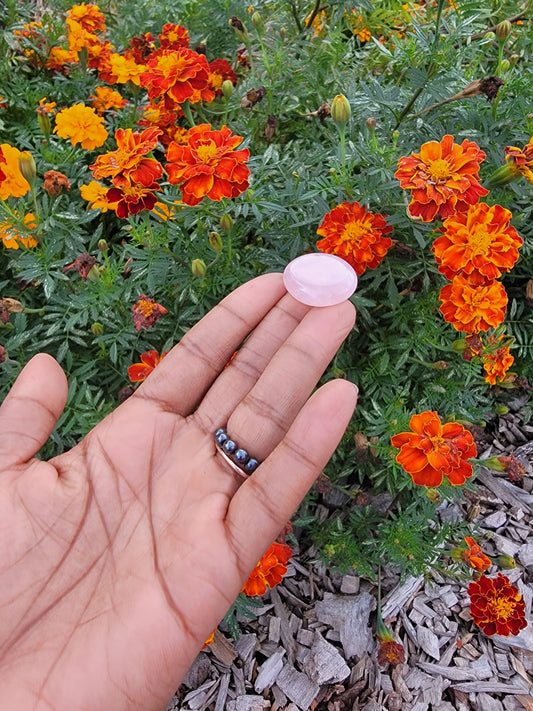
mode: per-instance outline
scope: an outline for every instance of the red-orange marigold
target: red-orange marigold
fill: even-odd
[[[151,350],[141,354],[140,359],[141,362],[135,363],[129,366],[127,370],[129,379],[133,382],[143,382],[148,376],[159,364],[163,358],[167,355],[168,351],[163,352],[160,356],[157,350]]]
[[[518,249],[522,244],[522,240],[510,224],[511,212],[499,205],[490,206],[485,203],[468,206],[467,212],[454,214],[445,220],[441,229],[443,234],[434,241],[433,252],[440,271],[450,281],[460,272],[473,284],[482,284],[500,277],[503,271],[509,271],[518,259]]]
[[[484,285],[474,286],[460,274],[454,278],[452,282],[441,289],[439,298],[442,302],[440,310],[446,321],[451,323],[456,330],[468,333],[476,333],[489,330],[491,327],[495,328],[504,321],[508,299],[503,285],[497,281],[491,281]]]
[[[514,358],[510,353],[510,348],[506,346],[499,348],[494,348],[493,344],[489,344],[493,346],[483,350],[481,355],[485,374],[485,381],[491,385],[495,385],[497,380],[502,381],[505,377],[507,372],[514,362]]]
[[[462,551],[462,560],[476,570],[483,572],[487,570],[491,565],[491,561],[489,557],[483,553],[481,548],[472,537],[465,537],[464,539],[469,549]]]
[[[400,433],[391,438],[392,445],[401,449],[395,459],[410,475],[414,483],[421,486],[438,487],[446,476],[451,485],[462,485],[473,473],[472,465],[466,460],[477,455],[476,447],[471,433],[458,423],[442,423],[436,411],[426,411],[412,416],[409,425],[412,431]]]
[[[196,91],[206,90],[208,86],[209,74],[209,66],[206,57],[187,48],[183,47],[177,50],[162,50],[148,59],[146,71],[140,75],[141,86],[147,88],[150,101],[163,95],[167,109],[172,109],[175,103],[180,104],[191,98]],[[210,100],[214,99],[214,92],[210,91]]]
[[[414,217],[419,217],[425,222],[430,222],[436,218],[445,219],[454,213],[466,210],[468,206],[476,203],[489,192],[479,184],[479,164],[487,157],[477,144],[465,139],[461,145],[454,143],[453,136],[446,134],[440,142],[431,141],[422,145],[419,154],[413,153],[408,157],[400,158],[395,176],[400,182],[402,188],[411,190],[410,214]]]
[[[168,312],[166,308],[159,304],[152,298],[141,294],[138,301],[133,305],[132,310],[134,324],[136,332],[139,332],[141,328],[148,329],[152,327],[160,317]]]
[[[242,589],[241,592],[248,596],[259,596],[265,594],[267,586],[271,588],[280,583],[287,571],[287,563],[292,555],[292,551],[288,545],[274,542],[265,553],[255,567]]]
[[[116,187],[126,187],[132,184],[139,184],[146,188],[153,187],[154,183],[162,177],[163,169],[159,161],[153,158],[146,158],[147,154],[156,148],[158,141],[158,136],[163,133],[158,127],[151,127],[140,132],[119,128],[115,133],[115,137],[118,148],[114,151],[99,156],[90,168],[95,178],[99,179],[108,177]]]
[[[497,577],[492,579],[484,575],[477,581],[471,582],[468,587],[468,592],[470,599],[470,611],[475,624],[480,627],[485,634],[489,636],[497,634],[506,636],[519,634],[520,630],[528,626],[525,617],[525,604],[519,591],[512,585],[507,577],[499,573]]]
[[[389,664],[396,666],[405,662],[405,650],[402,644],[396,642],[392,639],[387,639],[385,640],[380,640],[377,655],[378,664],[381,666],[385,666]]]
[[[118,217],[122,219],[127,218],[130,214],[134,215],[144,210],[152,210],[158,200],[153,190],[159,190],[159,185],[155,183],[149,186],[145,187],[140,184],[131,184],[127,183],[118,187],[113,187],[108,190],[106,196],[106,201],[109,207],[114,209]]]
[[[373,269],[380,264],[392,244],[392,239],[384,236],[392,231],[392,227],[387,224],[383,216],[367,210],[357,202],[351,203],[345,202],[332,209],[324,218],[316,232],[325,238],[316,242],[316,246],[320,251],[336,255],[349,262],[359,276],[368,268]]]
[[[230,129],[224,126],[219,130],[212,130],[210,124],[202,124],[191,128],[188,132],[186,146],[171,142],[167,151],[168,162],[166,166],[169,183],[179,185],[183,194],[183,202],[189,205],[197,205],[206,197],[215,201],[236,197],[248,188],[249,170],[246,164],[249,157],[249,149],[234,150],[243,140],[241,136],[232,135]]]

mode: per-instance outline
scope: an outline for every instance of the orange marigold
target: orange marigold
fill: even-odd
[[[471,582],[468,587],[468,592],[470,599],[470,611],[475,624],[480,627],[485,634],[489,636],[497,634],[505,636],[518,635],[521,629],[527,626],[525,618],[525,604],[519,590],[513,586],[508,578],[499,572],[497,578],[491,579],[484,575],[477,581]]]
[[[0,155],[2,155],[4,160],[0,162],[0,167],[2,174],[0,177],[0,198],[5,200],[9,197],[21,197],[27,194],[30,189],[30,185],[21,172],[19,162],[21,151],[7,143],[2,143],[0,146]]]
[[[392,227],[387,224],[384,217],[380,214],[375,214],[357,202],[351,203],[345,202],[332,209],[324,218],[316,232],[325,238],[316,242],[316,246],[320,251],[336,255],[342,258],[352,266],[358,275],[363,274],[367,268],[374,269],[380,264],[392,244],[392,239],[384,236],[392,231]]]
[[[484,347],[481,355],[485,374],[485,381],[491,385],[495,385],[497,381],[502,382],[505,378],[507,372],[514,362],[514,358],[510,353],[510,349],[507,345],[499,348],[496,347],[497,343],[494,339],[489,339],[488,347]],[[503,335],[499,340],[504,337]]]
[[[37,226],[36,220],[34,214],[28,213],[16,224],[8,220],[0,222],[0,237],[5,248],[18,250],[21,245],[27,248],[35,247],[38,243],[34,236],[34,231]]]
[[[127,105],[127,100],[122,97],[120,93],[108,87],[97,86],[95,90],[95,94],[89,96],[91,105],[100,116],[103,115],[106,110],[113,109],[120,109]]]
[[[175,50],[164,50],[149,58],[145,70],[140,77],[141,86],[147,88],[150,101],[163,95],[166,109],[173,109],[175,103],[180,104],[191,98],[196,91],[208,91],[213,99],[215,93],[208,89],[209,66],[205,57],[185,47]],[[207,96],[202,97],[207,100]]]
[[[95,34],[85,30],[81,24],[69,18],[66,21],[68,30],[67,33],[67,37],[69,48],[72,51],[80,52],[82,49],[89,48],[90,46],[99,42],[98,38]]]
[[[116,203],[112,203],[107,197],[107,195],[109,188],[93,180],[89,183],[80,186],[80,193],[82,198],[90,203],[88,206],[89,209],[101,209],[103,213],[111,210],[116,211]]]
[[[151,350],[141,354],[140,359],[141,362],[130,365],[127,370],[129,379],[133,382],[143,382],[148,376],[159,364],[163,358],[167,355],[168,351],[163,352],[160,356],[157,350]]]
[[[505,160],[507,162],[511,172],[516,176],[523,175],[529,182],[533,184],[533,136],[526,145],[521,149],[513,146],[509,146],[504,149],[506,155]]]
[[[212,130],[210,124],[202,124],[189,129],[187,144],[182,146],[172,141],[167,150],[167,169],[169,183],[179,185],[183,195],[183,201],[189,205],[197,205],[206,197],[215,201],[236,197],[247,189],[249,184],[248,180],[250,172],[246,164],[249,157],[249,149],[234,150],[243,141],[242,137],[231,134],[230,129],[224,126],[219,130]]]
[[[139,332],[143,328],[147,330],[153,326],[160,317],[168,312],[166,308],[159,304],[152,298],[141,294],[137,302],[133,305],[132,310],[134,325],[136,331]]]
[[[171,23],[164,24],[161,32],[158,36],[160,43],[160,48],[165,49],[176,50],[180,48],[188,48],[190,41],[189,34],[187,29],[179,25]]]
[[[486,156],[476,143],[465,139],[461,145],[454,143],[453,135],[445,135],[440,143],[433,141],[423,144],[418,154],[413,153],[408,157],[400,158],[395,176],[400,182],[402,188],[411,190],[410,214],[414,217],[419,217],[425,222],[429,222],[437,218],[444,219],[456,212],[465,211],[468,206],[476,203],[490,192],[479,184],[479,166]]]
[[[476,333],[494,328],[501,324],[504,320],[508,299],[503,285],[497,281],[491,281],[483,285],[472,285],[463,275],[458,275],[447,285],[440,290],[439,298],[442,302],[440,310],[444,317],[445,321],[452,323],[456,330],[468,333]]]
[[[108,190],[106,197],[109,204],[112,204],[118,217],[122,219],[127,218],[130,214],[134,215],[144,210],[152,210],[158,200],[153,191],[160,189],[157,183],[146,187],[141,184],[131,184],[127,183],[117,187],[113,187]]]
[[[462,551],[462,560],[476,570],[482,572],[486,571],[491,565],[491,561],[489,557],[483,553],[481,548],[472,537],[465,537],[464,539],[469,549]]]
[[[58,134],[61,138],[69,139],[72,145],[80,144],[82,148],[92,150],[103,145],[108,136],[108,133],[104,126],[104,120],[96,114],[93,108],[84,105],[80,103],[59,112],[56,117],[54,132]]]
[[[287,571],[287,563],[292,555],[292,551],[288,545],[274,542],[265,553],[255,567],[242,589],[241,592],[248,596],[259,596],[265,594],[267,586],[271,588],[280,583]]]
[[[395,459],[412,478],[414,483],[421,486],[438,487],[446,476],[451,485],[462,485],[473,473],[472,465],[466,460],[477,455],[476,447],[471,433],[458,423],[442,423],[436,411],[426,411],[412,416],[409,425],[412,431],[400,433],[391,438],[392,445],[401,449]]]
[[[81,25],[85,31],[93,33],[105,31],[106,27],[105,22],[105,18],[98,5],[92,4],[86,4],[83,2],[78,5],[73,5],[66,14],[67,20],[75,21]]]
[[[512,213],[499,205],[488,206],[485,202],[469,206],[465,213],[457,213],[444,220],[441,236],[437,238],[433,244],[433,252],[440,271],[449,281],[461,272],[472,284],[482,284],[501,276],[503,271],[509,271],[518,259],[518,249],[522,244],[522,240],[510,223]]]
[[[396,642],[392,639],[388,639],[386,640],[380,640],[377,655],[378,664],[381,666],[385,666],[389,664],[396,666],[405,662],[405,650],[402,644]]]
[[[47,58],[45,66],[48,69],[60,72],[65,73],[66,69],[66,65],[78,62],[79,57],[76,51],[59,47],[52,47]]]
[[[94,177],[98,179],[109,177],[114,185],[120,187],[126,187],[132,184],[139,184],[146,188],[153,189],[159,187],[153,184],[163,176],[163,169],[160,163],[156,159],[145,156],[157,147],[158,137],[162,132],[159,128],[154,127],[146,129],[141,132],[120,128],[115,131],[115,139],[118,147],[116,151],[109,152],[98,157],[90,167]]]

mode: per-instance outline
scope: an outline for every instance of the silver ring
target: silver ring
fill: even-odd
[[[230,438],[225,428],[218,428],[214,433],[214,439],[217,450],[236,473],[245,477],[251,475],[259,465],[259,461],[253,457],[245,450],[238,446],[237,442]]]

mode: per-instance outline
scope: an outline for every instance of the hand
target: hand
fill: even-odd
[[[0,708],[21,711],[95,711],[99,709],[157,711],[165,707],[204,642],[231,605],[255,564],[288,520],[338,444],[355,407],[356,387],[346,381],[331,381],[308,397],[354,323],[354,308],[349,302],[326,308],[309,308],[285,293],[280,274],[269,274],[247,283],[228,296],[187,333],[131,397],[95,427],[74,449],[47,462],[33,458],[56,424],[66,402],[67,382],[59,364],[45,353],[35,356],[23,370],[0,409]],[[248,479],[235,474],[214,447],[213,432],[221,426],[262,463]],[[242,342],[238,355],[225,366]]]

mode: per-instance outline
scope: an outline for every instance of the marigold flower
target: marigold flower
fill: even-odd
[[[79,23],[69,18],[66,19],[67,26],[67,37],[69,48],[72,51],[80,52],[94,44],[99,42],[98,38],[95,34],[88,31]]]
[[[271,588],[280,583],[287,571],[287,563],[292,556],[292,552],[289,545],[273,542],[257,564],[244,585],[241,592],[248,596],[259,596],[265,594],[267,586]]]
[[[83,1],[81,4],[72,6],[66,14],[67,22],[70,20],[79,23],[86,31],[91,33],[102,32],[106,30],[105,18],[98,5],[92,4],[85,4]]]
[[[383,216],[367,210],[357,202],[351,203],[343,202],[326,215],[316,232],[325,238],[316,242],[316,246],[320,251],[336,255],[347,261],[354,269],[358,275],[363,274],[367,268],[374,269],[380,264],[392,244],[392,239],[384,236],[392,231],[392,227],[387,224]]]
[[[84,281],[86,281],[92,268],[99,263],[98,262],[97,259],[87,253],[80,253],[73,263],[63,268],[63,273],[73,268],[77,271]]]
[[[483,553],[481,548],[472,537],[465,537],[464,539],[468,547],[468,550],[463,550],[461,556],[463,561],[468,565],[469,565],[476,570],[482,572],[486,571],[492,565],[490,558]]]
[[[106,198],[109,203],[114,205],[115,211],[118,217],[122,219],[127,218],[130,214],[134,215],[144,210],[152,210],[156,203],[157,199],[153,191],[160,189],[157,183],[145,187],[141,184],[131,184],[127,183],[117,187],[113,187],[108,190]]]
[[[524,176],[528,181],[533,184],[533,136],[526,145],[521,149],[513,146],[509,146],[504,149],[506,155],[505,160],[507,163],[508,172],[511,176],[510,180],[502,182],[509,182],[520,175]]]
[[[152,298],[141,294],[137,302],[133,305],[132,310],[134,325],[136,331],[139,332],[143,328],[147,330],[153,326],[160,317],[168,312],[166,308],[159,304]]]
[[[410,157],[401,157],[398,163],[399,167],[395,174],[402,188],[411,190],[410,214],[414,217],[419,217],[425,222],[429,222],[437,218],[444,219],[456,212],[465,211],[468,206],[476,203],[489,192],[479,184],[479,164],[487,157],[477,144],[465,139],[461,145],[454,143],[452,135],[445,135],[440,143],[433,141],[423,144],[418,154],[412,153]]]
[[[50,196],[54,197],[59,195],[63,189],[69,191],[71,186],[68,177],[59,171],[51,170],[45,172],[44,179],[43,188],[47,191]]]
[[[223,59],[216,59],[209,63],[209,86],[219,97],[223,93],[221,88],[224,81],[229,80],[235,86],[237,83],[238,79],[236,74],[227,60]]]
[[[48,69],[66,74],[66,65],[77,63],[79,59],[77,52],[69,49],[64,49],[60,47],[52,47],[48,55],[45,66]]]
[[[471,284],[481,284],[500,277],[503,271],[509,271],[518,259],[518,249],[522,244],[522,240],[510,223],[512,213],[499,205],[490,206],[484,203],[468,206],[467,212],[454,214],[445,220],[441,229],[442,235],[433,242],[433,252],[440,271],[450,281],[460,272]]]
[[[28,213],[24,217],[21,224],[14,224],[7,220],[0,222],[0,238],[7,249],[19,249],[21,245],[27,248],[35,247],[38,243],[32,232],[37,226],[35,217],[32,213]]]
[[[206,649],[209,646],[213,643],[216,629],[209,635],[209,636],[204,643],[202,650]]]
[[[169,183],[179,185],[183,194],[183,201],[189,205],[197,205],[206,197],[215,201],[236,197],[248,188],[249,169],[245,164],[249,157],[249,149],[234,150],[243,140],[241,136],[232,135],[230,130],[225,125],[219,130],[212,130],[210,124],[201,124],[188,130],[188,140],[185,146],[172,142],[167,149],[168,162],[166,166]]]
[[[504,347],[493,349],[490,348],[484,349],[481,355],[483,363],[483,367],[485,372],[485,381],[491,385],[495,385],[497,381],[502,382],[505,378],[507,372],[514,362],[514,358],[510,353],[510,348],[505,346]]]
[[[27,194],[30,189],[30,184],[24,177],[21,172],[19,162],[21,151],[7,143],[2,143],[0,146],[0,155],[4,158],[0,163],[0,197],[3,201],[10,197],[21,197]]]
[[[466,460],[477,455],[476,447],[471,433],[458,423],[442,423],[436,411],[426,411],[412,416],[409,425],[412,431],[400,433],[391,438],[392,445],[401,449],[395,459],[412,478],[414,483],[421,486],[438,487],[446,476],[451,485],[462,485],[473,473],[472,465]]]
[[[148,32],[140,35],[132,37],[130,41],[131,53],[133,57],[138,64],[146,64],[148,59],[156,49],[155,39],[152,33]]]
[[[405,650],[402,644],[398,643],[391,639],[392,640],[380,641],[378,649],[377,656],[378,664],[381,666],[385,666],[389,664],[396,666],[405,662]]]
[[[183,47],[177,50],[164,50],[149,59],[145,71],[141,74],[140,81],[142,86],[148,89],[148,94],[150,101],[163,95],[166,109],[172,109],[174,103],[180,104],[192,97],[195,91],[208,90],[209,66],[205,57],[187,48]],[[215,95],[210,89],[211,100]]]
[[[108,70],[105,75],[100,74],[104,80],[110,83],[127,83],[131,81],[134,85],[141,86],[141,77],[146,70],[146,66],[137,64],[133,58],[130,58],[117,53],[112,53],[108,59]]]
[[[39,100],[39,105],[36,110],[38,114],[47,115],[54,115],[56,112],[56,102],[47,102],[47,97],[43,97],[43,98]]]
[[[103,145],[108,136],[108,133],[104,126],[104,120],[96,114],[93,108],[80,104],[75,104],[74,106],[64,109],[57,114],[54,131],[62,138],[69,139],[72,145],[80,144],[82,148],[92,150]]]
[[[176,50],[180,48],[188,48],[190,41],[189,34],[187,29],[179,25],[171,23],[164,24],[161,32],[158,36],[160,43],[160,48],[165,49]]]
[[[153,158],[146,158],[147,154],[156,148],[159,136],[162,132],[158,127],[145,129],[141,132],[119,128],[115,133],[115,139],[118,147],[116,151],[106,153],[98,157],[95,162],[90,168],[95,178],[110,178],[114,186],[121,187],[127,187],[133,184],[139,184],[144,187],[154,187],[154,183],[162,177],[163,169],[159,161]]]
[[[475,624],[479,626],[486,635],[491,636],[497,634],[504,636],[518,635],[521,629],[527,626],[525,618],[525,604],[521,595],[506,576],[499,573],[497,577],[492,579],[484,575],[477,581],[471,582],[468,587],[468,592],[470,599],[470,611]]]
[[[162,221],[172,220],[176,218],[177,213],[183,208],[183,203],[180,201],[176,201],[175,200],[173,204],[157,201],[150,212]]]
[[[157,350],[151,350],[141,354],[140,359],[141,362],[135,363],[129,366],[127,370],[129,379],[133,382],[143,382],[148,376],[159,364],[163,358],[167,355],[168,351],[163,352],[160,356]]]
[[[97,86],[95,90],[95,94],[89,96],[90,101],[92,107],[100,116],[103,115],[106,110],[122,108],[128,104],[127,100],[122,97],[120,93],[108,87]]]
[[[89,183],[80,186],[80,193],[82,198],[90,203],[88,207],[91,209],[101,209],[103,213],[111,210],[116,211],[116,203],[111,202],[108,198],[107,195],[109,188],[93,180]]]
[[[504,321],[508,299],[503,285],[497,281],[491,281],[484,285],[477,286],[470,284],[464,276],[458,275],[447,285],[440,290],[439,298],[442,302],[440,310],[444,317],[445,321],[452,323],[456,330],[468,333],[476,333],[489,330],[491,327],[495,328]]]

